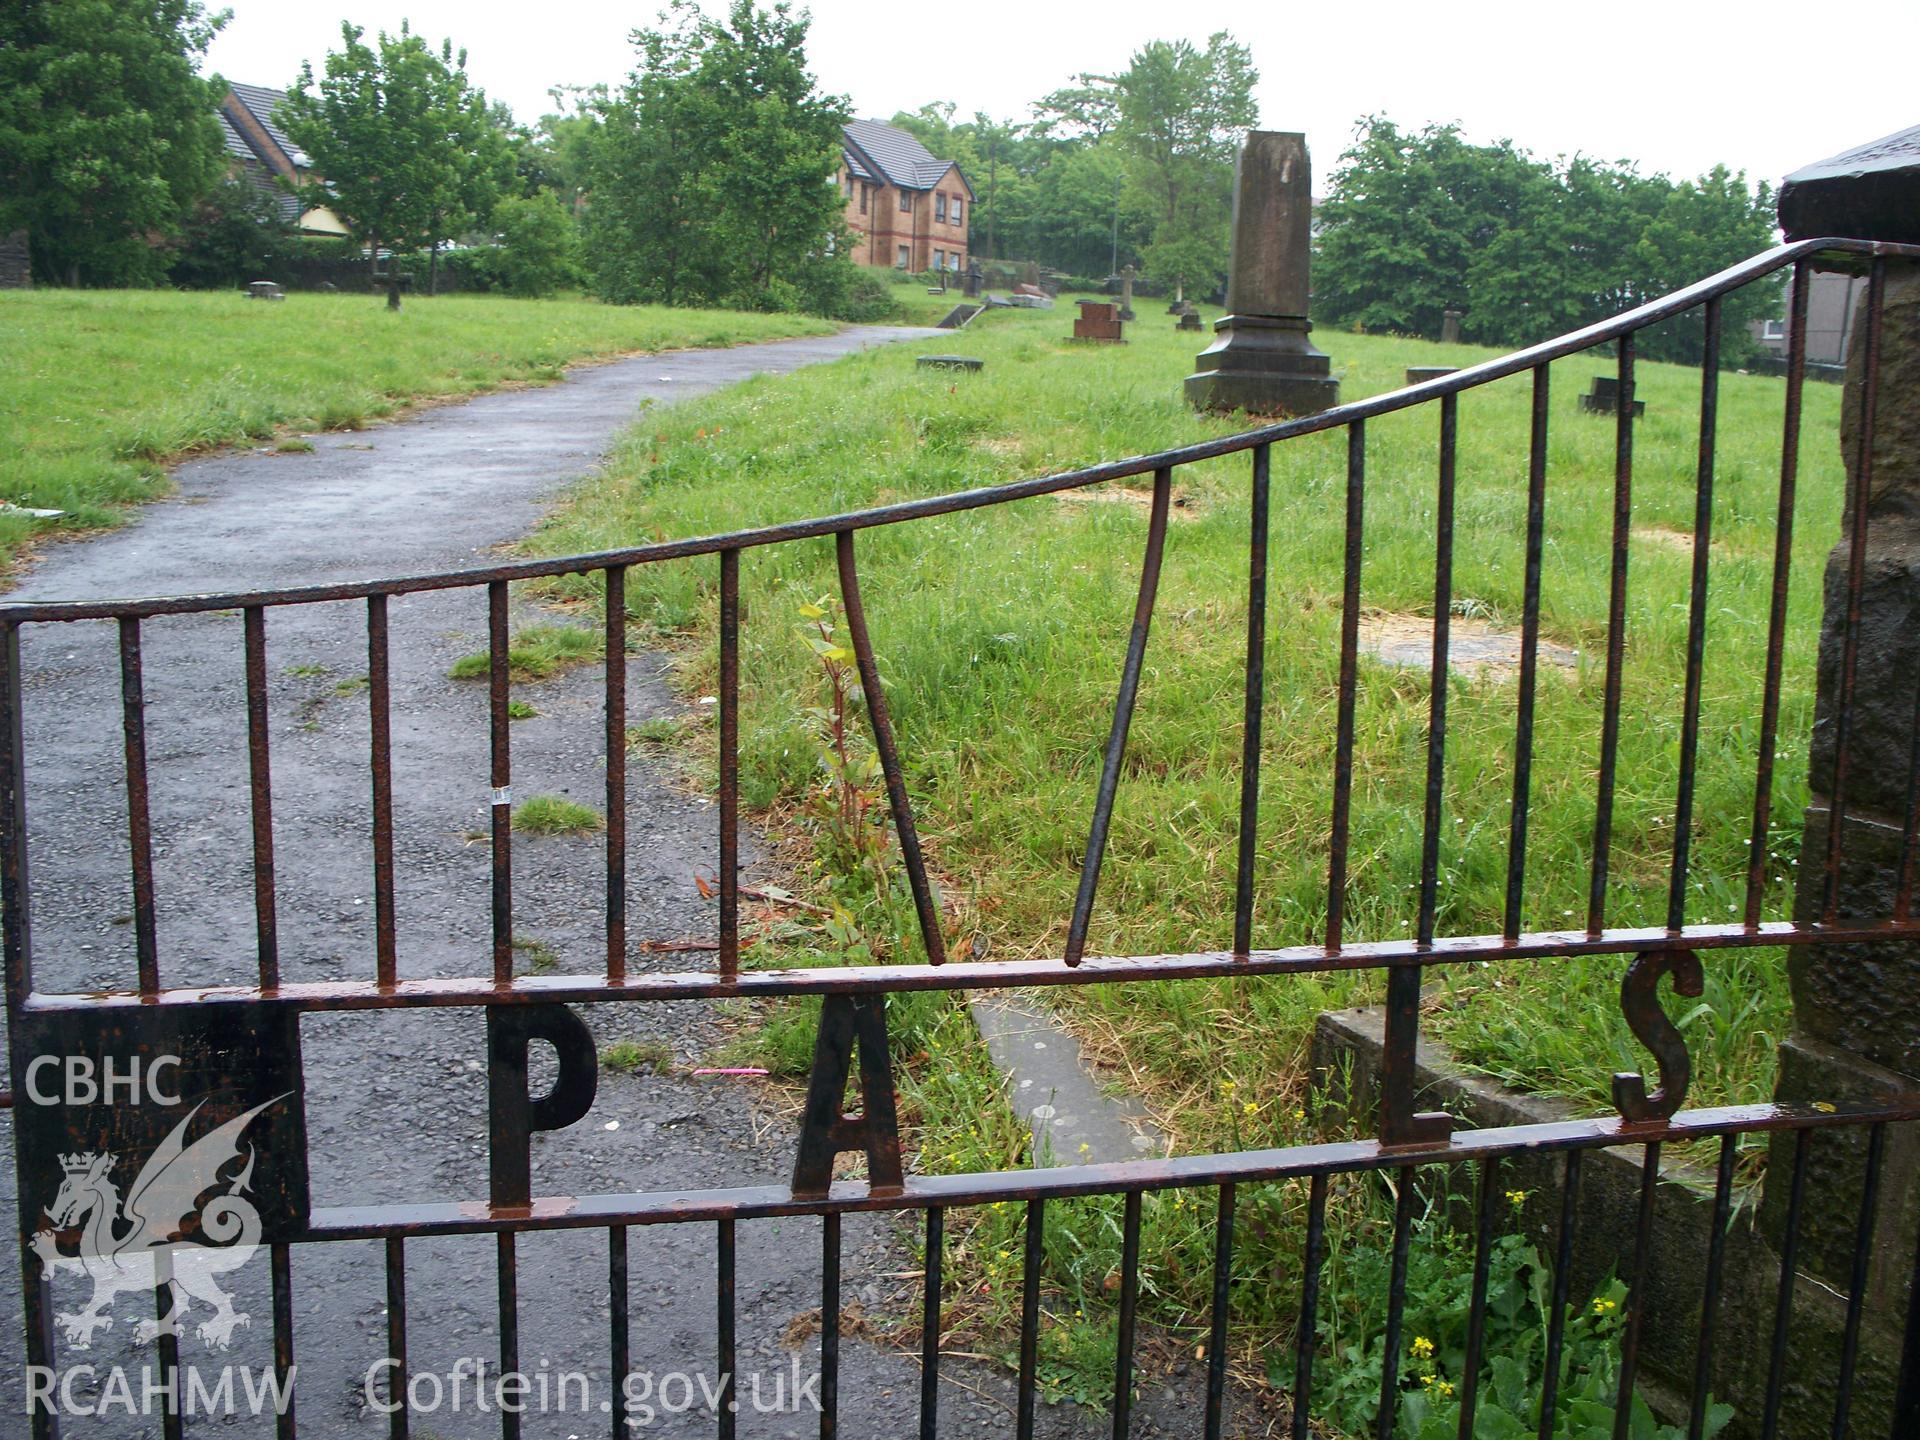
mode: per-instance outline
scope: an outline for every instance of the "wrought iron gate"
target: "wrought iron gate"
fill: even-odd
[[[1814,946],[1920,936],[1915,910],[1916,777],[1909,777],[1898,892],[1888,913],[1844,914],[1838,902],[1885,258],[1920,259],[1919,249],[1828,239],[1777,249],[1617,319],[1437,380],[1227,438],[1038,479],[781,526],[597,554],[360,584],[116,603],[0,604],[0,872],[28,1365],[54,1366],[57,1269],[35,1244],[60,1182],[75,1182],[108,1146],[150,1154],[168,1138],[111,1101],[159,1084],[199,1102],[200,1131],[235,1137],[252,1122],[250,1192],[271,1262],[275,1365],[290,1372],[298,1352],[290,1247],[358,1238],[385,1243],[389,1353],[397,1380],[407,1376],[407,1246],[424,1236],[492,1236],[497,1250],[500,1370],[519,1369],[516,1240],[532,1230],[595,1229],[607,1237],[612,1373],[629,1366],[628,1228],[665,1223],[712,1225],[718,1259],[715,1370],[734,1374],[735,1225],[764,1216],[818,1216],[822,1247],[822,1435],[836,1431],[842,1216],[859,1211],[920,1211],[927,1237],[921,1435],[938,1432],[944,1216],[952,1208],[1011,1201],[1027,1207],[1017,1433],[1034,1429],[1044,1207],[1070,1196],[1125,1197],[1112,1433],[1129,1432],[1143,1193],[1178,1188],[1215,1190],[1218,1216],[1204,1433],[1219,1437],[1224,1421],[1236,1188],[1297,1176],[1309,1189],[1291,1433],[1308,1435],[1329,1178],[1350,1172],[1476,1167],[1479,1243],[1459,1434],[1471,1436],[1502,1160],[1528,1152],[1563,1155],[1565,1187],[1540,1434],[1550,1432],[1581,1163],[1600,1147],[1636,1146],[1645,1158],[1615,1433],[1625,1435],[1647,1277],[1649,1213],[1663,1144],[1720,1139],[1715,1231],[1698,1330],[1702,1378],[1715,1342],[1736,1137],[1791,1131],[1792,1170],[1764,1430],[1776,1427],[1811,1135],[1838,1126],[1870,1134],[1832,1433],[1845,1434],[1888,1129],[1920,1118],[1920,1096],[1878,1106],[1768,1105],[1684,1111],[1688,1053],[1653,1001],[1661,979],[1697,994],[1703,954],[1730,947]],[[949,960],[865,620],[856,547],[862,531],[1151,473],[1153,489],[1139,589],[1064,955],[1039,963]],[[1389,999],[1377,1140],[1081,1166],[937,1176],[905,1174],[894,1126],[884,1000],[899,991],[1102,984],[1382,969]],[[739,965],[739,556],[748,549],[832,539],[846,615],[929,964],[766,972]],[[1234,453],[1249,456],[1251,513],[1239,847],[1231,943],[1201,954],[1104,956],[1085,952],[1154,610],[1176,470]],[[791,1185],[680,1193],[541,1196],[530,1193],[530,1137],[577,1121],[594,1097],[594,1043],[571,1005],[796,995],[825,998],[812,1086]],[[1793,311],[1774,563],[1744,914],[1728,923],[1687,923],[1686,901],[1700,711],[1722,297],[1790,269]],[[1821,915],[1807,923],[1762,918],[1796,490],[1808,278],[1816,261],[1839,257],[1870,269],[1864,421],[1853,491],[1849,610]],[[1503,931],[1485,935],[1440,934],[1438,919],[1458,401],[1465,391],[1521,373],[1532,375],[1524,612]],[[1588,908],[1577,930],[1523,932],[1552,361],[1609,343],[1617,348],[1618,409],[1606,674]],[[1705,337],[1683,730],[1666,925],[1611,928],[1606,909],[1626,635],[1636,333],[1698,310]],[[1349,943],[1342,909],[1347,892],[1369,421],[1421,404],[1438,407],[1433,647],[1418,925],[1409,939]],[[1260,949],[1253,925],[1264,686],[1271,446],[1335,428],[1346,432],[1344,592],[1325,933],[1306,943]],[[707,560],[717,566],[720,619],[718,965],[665,974],[629,969],[625,579],[634,566]],[[508,586],[576,573],[602,576],[605,593],[605,965],[594,977],[514,974]],[[457,588],[485,589],[489,616],[492,963],[465,979],[411,977],[397,944],[388,608],[394,596]],[[243,617],[257,984],[170,988],[157,936],[141,655],[149,627],[170,617],[224,611]],[[269,619],[284,608],[345,600],[365,603],[375,955],[360,979],[281,978],[267,695]],[[118,625],[135,975],[126,989],[58,994],[34,983],[28,791],[34,757],[23,752],[21,629],[86,621]],[[318,1012],[480,1006],[487,1020],[491,1184],[488,1196],[338,1209],[309,1200],[299,1018]],[[1426,968],[1467,960],[1529,965],[1578,954],[1624,957],[1623,1004],[1658,1061],[1659,1083],[1616,1077],[1617,1118],[1462,1131],[1448,1114],[1416,1112],[1413,1061]],[[1909,1325],[1893,1436],[1920,1436],[1920,1326]],[[1410,1211],[1397,1213],[1387,1353],[1398,1354]],[[76,1104],[38,1104],[70,1054],[99,1057]],[[529,1044],[538,1038],[559,1053],[559,1077],[545,1096],[528,1093]],[[157,1251],[144,1283],[165,1285],[193,1247]],[[835,1154],[866,1150],[868,1181],[832,1181]],[[840,1113],[856,1047],[865,1106],[858,1117]],[[1398,1392],[1393,1373],[1382,1381],[1380,1435],[1392,1434]],[[32,1414],[37,1438],[57,1433],[46,1406]],[[159,1365],[178,1368],[176,1342],[161,1335]],[[736,1419],[722,1402],[713,1423],[726,1438]],[[1702,1430],[1703,1385],[1693,1397],[1692,1434]],[[291,1405],[278,1416],[282,1437],[298,1430]],[[610,1429],[627,1434],[618,1396]],[[198,1224],[220,1239],[210,1206]],[[184,1432],[177,1405],[163,1428]]]

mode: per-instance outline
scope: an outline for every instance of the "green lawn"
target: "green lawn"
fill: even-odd
[[[67,511],[64,528],[113,524],[117,507],[161,492],[166,462],[198,450],[293,432],[359,427],[417,399],[470,394],[504,383],[551,381],[572,361],[627,352],[729,344],[834,330],[833,323],[808,318],[482,297],[411,298],[399,315],[389,314],[377,296],[294,294],[281,303],[258,303],[230,293],[0,291],[0,501]],[[0,568],[34,527],[34,521],[0,513]]]
[[[1145,527],[1144,489],[1072,499],[1051,497],[862,533],[858,545],[869,617],[925,838],[941,876],[954,946],[1058,964],[1133,604]],[[769,523],[1011,480],[1232,432],[1235,422],[1193,415],[1178,389],[1199,344],[1149,303],[1124,348],[1074,346],[1068,302],[1050,312],[993,311],[942,347],[983,357],[979,375],[919,371],[902,346],[680,406],[645,423],[533,542],[540,553],[579,551]],[[1095,952],[1146,953],[1226,946],[1234,885],[1250,469],[1245,455],[1184,469],[1092,936]],[[1292,441],[1274,450],[1266,720],[1255,945],[1307,943],[1322,934],[1334,739],[1345,477],[1344,435]],[[1319,1010],[1374,997],[1377,979],[1328,976],[1073,988],[1044,992],[1147,1097],[1186,1151],[1301,1142],[1318,1134],[1304,1082],[1307,1038]],[[1554,367],[1543,612],[1545,638],[1579,652],[1575,669],[1542,668],[1525,925],[1566,928],[1584,917],[1603,673],[1614,425],[1577,411],[1576,395],[1614,362],[1594,355]],[[1639,376],[1650,411],[1636,432],[1635,539],[1609,923],[1662,923],[1677,771],[1699,374],[1651,364]],[[1750,820],[1783,393],[1780,380],[1727,375],[1722,390],[1690,921],[1727,920],[1740,901]],[[1451,968],[1429,1020],[1474,1065],[1603,1111],[1611,1072],[1648,1066],[1617,1013],[1621,961],[1612,958]],[[836,591],[830,542],[748,551],[742,560],[742,792],[780,834],[802,831],[821,778],[815,709],[829,700],[800,608]],[[1348,936],[1407,936],[1416,918],[1428,701],[1426,672],[1364,662],[1360,684]],[[1497,932],[1502,919],[1515,695],[1511,673],[1452,679],[1439,921],[1442,934]],[[1462,397],[1454,602],[1469,617],[1517,630],[1522,600],[1529,383],[1523,376]],[[1780,737],[1771,914],[1783,914],[1802,807],[1822,558],[1839,527],[1838,389],[1810,385]],[[955,1171],[1026,1164],[1024,1145],[962,1011],[927,997],[895,997],[905,1048],[932,1056],[905,1084],[924,1169]],[[1369,426],[1364,604],[1371,613],[1431,613],[1437,406]],[[1696,1065],[1691,1104],[1765,1097],[1790,1006],[1779,953],[1707,951],[1707,1005],[1676,1004]],[[1112,1320],[1102,1289],[1117,1249],[1117,1205],[1049,1207],[1049,1313],[1068,1315],[1042,1364],[1063,1388],[1098,1372]],[[689,695],[714,693],[717,565],[710,559],[630,570],[630,613],[676,654]],[[1297,1290],[1300,1193],[1267,1187],[1247,1199],[1244,1308],[1255,1348],[1284,1333]],[[1148,1202],[1149,1309],[1164,1324],[1204,1315],[1212,1204],[1167,1194]],[[1020,1254],[1017,1208],[956,1231],[957,1326],[1000,1350]],[[763,964],[916,953],[897,891],[859,914],[866,934],[783,922],[758,947]],[[1397,387],[1407,364],[1468,364],[1494,352],[1320,331],[1351,399]],[[803,1069],[810,1034],[804,1009],[770,1016],[765,1052]],[[818,843],[816,899],[846,899],[846,868]],[[1358,1186],[1335,1243],[1378,1231]],[[711,726],[695,725],[693,758],[707,783]]]

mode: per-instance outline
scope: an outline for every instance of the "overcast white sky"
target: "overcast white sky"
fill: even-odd
[[[1098,5],[972,0],[947,5],[877,0],[815,0],[808,57],[823,88],[850,96],[855,115],[883,119],[933,100],[954,100],[963,119],[976,111],[1024,121],[1031,102],[1080,71],[1114,72],[1141,43],[1230,31],[1254,51],[1262,128],[1306,131],[1318,176],[1328,173],[1360,115],[1379,111],[1408,126],[1456,120],[1475,141],[1506,137],[1544,157],[1577,151],[1691,177],[1719,161],[1769,180],[1855,144],[1920,122],[1912,65],[1920,49],[1920,4],[1896,0],[1872,14],[1769,3],[1613,0],[1374,0],[1370,4],[1113,0]],[[374,31],[411,19],[415,32],[466,47],[472,78],[528,122],[548,107],[548,86],[619,81],[631,67],[630,30],[653,21],[657,3],[604,0],[223,0],[234,16],[211,50],[208,64],[231,80],[281,87],[336,45],[343,17]]]

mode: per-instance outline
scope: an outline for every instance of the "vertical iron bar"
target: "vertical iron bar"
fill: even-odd
[[[942,1279],[944,1232],[944,1208],[933,1205],[927,1209],[924,1257],[920,1414],[920,1440],[936,1440],[938,1421],[938,1374],[942,1317]]]
[[[409,1432],[408,1403],[409,1384],[405,1276],[404,1241],[400,1236],[390,1236],[385,1241],[385,1267],[387,1299],[388,1357],[388,1403],[394,1406],[389,1415],[389,1440],[407,1440]]]
[[[1567,1153],[1564,1165],[1562,1200],[1556,1259],[1554,1268],[1547,1348],[1541,1386],[1541,1408],[1537,1433],[1540,1440],[1553,1440],[1560,1368],[1572,1267],[1572,1248],[1578,1206],[1582,1151],[1574,1148]]]
[[[739,599],[739,552],[725,549],[720,554],[721,586],[720,594],[719,765],[719,962],[722,979],[737,978],[739,953],[738,914],[738,867]]]
[[[1635,338],[1630,332],[1618,340],[1616,451],[1607,651],[1602,732],[1587,921],[1588,934],[1598,935],[1604,927],[1624,664],[1629,547],[1630,541]]]
[[[1920,1243],[1915,1243],[1909,1275],[1908,1301],[1902,1345],[1900,1368],[1893,1408],[1894,1414],[1889,1440],[1907,1440],[1920,1432]]]
[[[612,1440],[629,1440],[626,1381],[631,1368],[629,1258],[627,1227],[615,1225],[608,1229],[610,1324],[609,1322],[611,1434]]]
[[[1719,1159],[1699,1336],[1692,1391],[1688,1434],[1689,1440],[1703,1440],[1712,1372],[1713,1347],[1716,1336],[1727,1233],[1731,1222],[1732,1188],[1738,1136],[1729,1133],[1723,1139]]]
[[[1852,711],[1858,664],[1862,595],[1867,554],[1868,518],[1872,493],[1873,447],[1877,399],[1885,266],[1884,257],[1874,256],[1869,274],[1861,412],[1851,508],[1846,617],[1835,730],[1835,757],[1821,911],[1824,924],[1837,920],[1838,893],[1845,824],[1853,719]]]
[[[1831,1440],[1846,1440],[1849,1427],[1849,1413],[1858,1353],[1860,1326],[1865,1302],[1877,1216],[1878,1195],[1886,1144],[1886,1124],[1882,1121],[1871,1126],[1849,1291]]]
[[[1116,1440],[1126,1440],[1130,1430],[1133,1381],[1133,1355],[1135,1335],[1142,1197],[1140,1190],[1128,1190],[1124,1196],[1123,1245],[1115,1369],[1112,1436]]]
[[[1133,715],[1160,577],[1169,512],[1172,477],[1172,468],[1156,469],[1149,527],[1136,604],[1117,700],[1105,751],[1087,847],[1083,855],[1077,893],[1064,952],[1065,963],[1078,965],[1084,952],[1131,720]]]
[[[274,1361],[277,1391],[281,1398],[276,1414],[276,1440],[293,1440],[297,1433],[294,1390],[295,1360],[293,1329],[293,1301],[290,1267],[290,1244],[276,1241],[269,1246],[272,1290]]]
[[[144,701],[140,621],[130,616],[119,619],[124,765],[128,815],[128,839],[132,870],[133,912],[140,991],[144,995],[154,995],[160,988],[157,961],[156,917],[149,801],[148,768],[144,722]]]
[[[1234,1182],[1224,1182],[1219,1186],[1210,1331],[1207,1358],[1207,1392],[1205,1418],[1205,1440],[1221,1440],[1224,1416],[1224,1400],[1231,1293],[1235,1188]]]
[[[513,1231],[502,1231],[496,1237],[498,1296],[500,1373],[502,1377],[520,1372],[520,1353],[517,1302],[517,1274],[516,1237]],[[501,1440],[520,1440],[521,1431],[520,1414],[503,1407],[501,1415]]]
[[[1392,1440],[1397,1414],[1399,1391],[1401,1339],[1404,1316],[1407,1271],[1411,1239],[1412,1208],[1414,1195],[1413,1168],[1409,1166],[1398,1171],[1390,1270],[1388,1306],[1382,1362],[1381,1388],[1376,1430],[1378,1440]]]
[[[735,1373],[737,1364],[736,1333],[736,1222],[731,1218],[718,1221],[717,1280],[717,1336],[721,1373],[717,1428],[718,1440],[735,1440],[738,1385]]]
[[[1498,1158],[1490,1156],[1480,1162],[1476,1247],[1467,1336],[1461,1374],[1458,1440],[1474,1440],[1479,1370],[1481,1366],[1494,1231],[1495,1198],[1498,1193]]]
[[[1799,1232],[1808,1156],[1812,1132],[1809,1128],[1796,1131],[1788,1208],[1781,1254],[1781,1265],[1761,1432],[1762,1440],[1771,1440],[1777,1432],[1783,1385],[1787,1363],[1787,1349],[1792,1312]]]
[[[11,1013],[24,1003],[32,988],[27,839],[21,693],[21,663],[18,624],[0,620],[0,955],[4,955],[7,1005]],[[23,1267],[23,1275],[39,1268]],[[25,1093],[16,1084],[15,1093]]]
[[[1659,1171],[1660,1144],[1655,1142],[1644,1146],[1642,1174],[1625,1330],[1621,1340],[1619,1386],[1616,1400],[1614,1440],[1629,1440],[1639,1344],[1643,1326],[1654,1213]]]
[[[511,838],[512,806],[508,700],[509,694],[508,584],[503,581],[489,582],[489,683],[490,729],[492,950],[494,984],[511,984],[513,948]]]
[[[1250,953],[1260,781],[1260,756],[1263,724],[1267,565],[1269,529],[1270,445],[1258,445],[1253,452],[1242,768],[1234,922],[1234,955],[1244,957]]]
[[[833,1440],[837,1433],[837,1403],[840,1317],[841,1217],[838,1212],[830,1211],[822,1215],[823,1267],[821,1345],[821,1406],[819,1428],[820,1440]]]
[[[908,875],[923,941],[930,963],[939,964],[946,960],[944,939],[904,781],[886,700],[867,626],[859,584],[852,530],[836,534],[837,561],[848,633],[854,649],[876,751],[884,773],[896,834]]]
[[[1518,685],[1513,786],[1511,807],[1506,899],[1503,932],[1509,942],[1516,940],[1522,929],[1537,672],[1549,414],[1549,367],[1543,364],[1533,370],[1522,636]]]
[[[1325,1216],[1328,1184],[1325,1173],[1315,1172],[1310,1181],[1308,1225],[1305,1239],[1300,1320],[1296,1335],[1296,1364],[1290,1433],[1293,1440],[1308,1440],[1313,1358],[1317,1343],[1317,1308],[1324,1249]]]
[[[264,989],[278,988],[279,966],[277,946],[277,913],[272,816],[265,640],[265,610],[259,605],[244,608],[245,673],[247,700],[254,883],[259,984]]]
[[[1721,349],[1721,300],[1716,296],[1704,305],[1705,345],[1703,356],[1691,581],[1679,774],[1673,829],[1674,833],[1667,922],[1668,930],[1679,931],[1684,923],[1696,774],[1712,524],[1719,364]]]
[[[927,1206],[927,1241],[924,1282],[920,1315],[920,1440],[934,1440],[941,1424],[941,1263],[947,1238],[947,1213],[938,1206]]]
[[[1044,1199],[1037,1198],[1027,1201],[1022,1294],[1022,1315],[1017,1402],[1016,1440],[1034,1440],[1040,1277],[1044,1243]]]
[[[1916,880],[1917,859],[1920,855],[1920,678],[1917,678],[1914,711],[1909,748],[1910,752],[1905,809],[1896,895],[1892,918],[1898,923],[1908,922],[1912,917]]]
[[[623,982],[626,970],[627,892],[627,744],[626,737],[627,695],[625,566],[606,568],[604,605],[605,677],[606,813],[606,966],[609,985]]]
[[[1436,919],[1444,785],[1453,560],[1458,396],[1450,393],[1441,400],[1435,563],[1429,717],[1421,873],[1417,936],[1419,945],[1428,946],[1433,942]]]
[[[162,1387],[162,1433],[165,1440],[184,1440],[184,1411],[178,1335],[174,1328],[160,1330],[155,1340]],[[170,1293],[173,1282],[173,1253],[170,1247],[162,1246],[149,1252],[154,1258],[156,1318],[166,1319],[170,1310],[182,1309]],[[183,1316],[174,1313],[170,1319],[176,1324]]]
[[[1326,949],[1336,953],[1342,946],[1353,760],[1357,679],[1357,660],[1363,538],[1365,442],[1363,420],[1348,426],[1348,448],[1342,614],[1338,691],[1338,710],[1333,805],[1329,834],[1329,876],[1327,902]]]
[[[393,986],[397,979],[390,701],[390,666],[388,601],[385,595],[368,596],[368,688],[370,735],[370,756],[377,980],[382,987]]]
[[[1750,929],[1757,928],[1762,918],[1770,835],[1774,765],[1790,579],[1806,354],[1806,332],[1812,266],[1803,259],[1794,266],[1790,308],[1789,343],[1771,597],[1753,821],[1750,837],[1744,923]]]
[[[5,991],[9,1025],[15,1024],[32,987],[19,632],[16,623],[0,620],[0,951],[5,961]],[[37,1218],[22,1207],[19,1211],[19,1273],[25,1330],[25,1360],[33,1373],[50,1374],[56,1357],[52,1288],[33,1243]],[[56,1406],[30,1403],[33,1440],[56,1440],[60,1430]],[[25,1095],[24,1072],[28,1059],[25,1045],[9,1045],[12,1094]],[[21,1172],[23,1154],[15,1143],[16,1196],[27,1192],[27,1179]]]

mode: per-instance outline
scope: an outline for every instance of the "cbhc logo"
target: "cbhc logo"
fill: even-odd
[[[97,1061],[86,1055],[38,1055],[26,1068],[26,1094],[34,1104],[75,1106],[122,1103],[139,1106],[144,1100],[163,1107],[182,1104],[177,1088],[177,1073],[182,1059],[177,1055],[165,1054],[149,1059],[137,1054],[125,1057],[108,1055]],[[171,1094],[162,1089],[162,1073],[168,1070],[176,1071],[176,1087]],[[51,1091],[43,1088],[43,1083],[60,1087]]]

